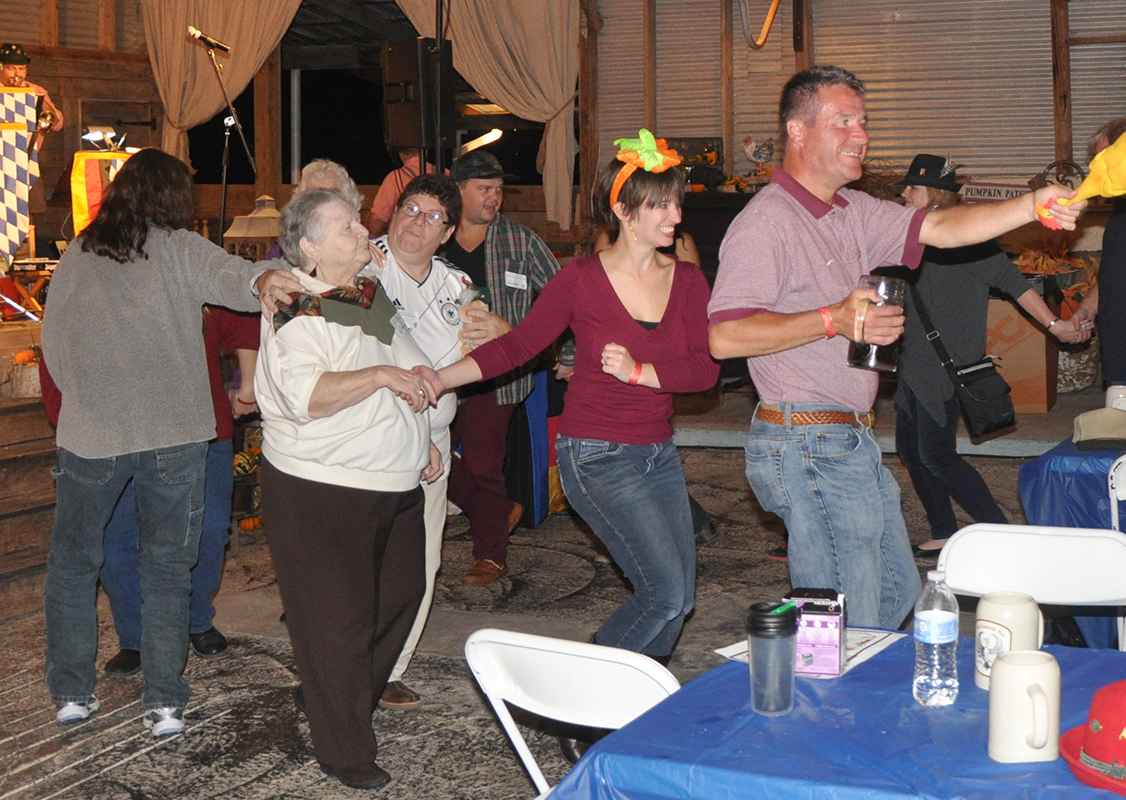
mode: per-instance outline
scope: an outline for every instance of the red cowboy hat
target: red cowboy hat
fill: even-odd
[[[1086,724],[1069,730],[1060,737],[1059,750],[1076,776],[1088,785],[1126,795],[1126,680],[1100,687],[1093,696]]]

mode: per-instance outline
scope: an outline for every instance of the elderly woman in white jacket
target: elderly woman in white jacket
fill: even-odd
[[[264,425],[261,477],[263,510],[302,687],[297,702],[307,711],[315,754],[322,770],[351,788],[380,788],[391,778],[375,761],[377,748],[370,717],[415,619],[425,587],[422,480],[432,481],[441,474],[440,458],[431,443],[426,410],[436,398],[430,385],[409,370],[430,363],[410,335],[378,281],[358,275],[368,260],[368,235],[352,205],[334,191],[309,191],[292,200],[282,213],[281,250],[305,289],[271,320],[265,320],[254,383]]]

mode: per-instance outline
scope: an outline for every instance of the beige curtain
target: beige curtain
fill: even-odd
[[[282,39],[302,0],[142,0],[143,21],[151,65],[165,112],[161,149],[189,163],[187,130],[208,120],[226,105],[205,45],[187,36],[189,24],[231,47],[231,53],[215,52],[232,102],[244,89]]]
[[[572,189],[574,156],[577,148],[572,110],[579,68],[579,0],[450,0],[447,33],[452,42],[454,67],[480,93],[523,119],[546,123],[542,155],[547,218],[568,230],[572,219]],[[434,37],[435,0],[396,0],[422,36]]]

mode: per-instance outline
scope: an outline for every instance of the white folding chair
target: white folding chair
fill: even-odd
[[[1120,531],[1119,518],[1119,502],[1126,500],[1126,480],[1122,474],[1122,470],[1126,467],[1126,454],[1115,460],[1108,472],[1108,489],[1111,513],[1111,528],[1116,531]]]
[[[1031,595],[1038,603],[1057,605],[1126,606],[1126,534],[1111,530],[980,523],[965,527],[950,538],[940,552],[937,569],[945,571],[947,583],[954,593],[979,597],[990,592],[1011,591]],[[1126,650],[1126,617],[1118,618],[1119,650]]]
[[[504,701],[537,715],[571,724],[608,729],[620,728],[679,689],[679,682],[667,669],[646,656],[621,649],[496,629],[481,629],[469,636],[465,648],[467,662],[542,797],[551,790]]]

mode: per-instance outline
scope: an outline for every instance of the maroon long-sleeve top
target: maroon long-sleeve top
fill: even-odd
[[[650,444],[672,438],[672,394],[703,391],[714,386],[720,369],[709,353],[706,309],[711,294],[701,271],[692,264],[677,261],[669,302],[657,327],[650,331],[632,318],[618,297],[596,253],[568,264],[549,281],[524,321],[507,334],[471,352],[486,379],[494,378],[537,356],[570,326],[576,342],[575,371],[568,390],[558,432],[563,435],[632,444]],[[601,356],[604,346],[612,342],[625,347],[635,361],[654,365],[661,389],[629,385],[602,371]]]

